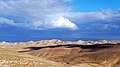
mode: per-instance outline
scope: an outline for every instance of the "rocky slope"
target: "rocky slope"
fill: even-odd
[[[40,57],[46,58],[50,60],[58,62],[62,62],[62,63],[70,65],[70,66],[75,65],[79,66],[80,65],[81,67],[81,64],[85,64],[86,66],[86,64],[91,65],[94,67],[119,67],[120,65],[120,46],[118,45],[110,45],[94,46],[96,45],[92,46],[87,46],[71,45],[65,45],[67,46],[53,47],[54,48],[47,47],[41,48],[37,50],[30,51],[29,54]],[[31,47],[34,48],[36,47]]]
[[[1,53],[6,55],[4,57],[8,55],[11,59],[11,55],[16,57],[20,57],[20,61],[21,59],[23,60],[24,57],[30,57],[31,59],[31,54],[34,62],[33,61],[26,59],[24,60],[31,63],[27,63],[30,65],[30,64],[35,65],[34,63],[35,61],[40,62],[40,64],[36,64],[39,65],[41,65],[41,62],[44,62],[42,64],[47,66],[42,66],[43,67],[49,67],[50,65],[54,67],[56,66],[65,67],[120,67],[120,41],[108,41],[104,40],[98,41],[84,41],[80,40],[75,42],[66,41],[54,40],[43,40],[41,41],[34,42],[32,41],[28,42],[10,43],[2,42],[1,41],[0,46],[2,50],[0,50],[1,51],[4,49],[8,49],[6,50],[8,51],[4,52],[0,52]],[[13,61],[10,61],[9,65],[13,64],[11,62]],[[42,58],[46,58],[48,60],[42,59]],[[25,63],[21,61],[18,63]],[[27,66],[30,67],[36,67],[34,66]],[[11,50],[10,52],[7,50],[9,49]],[[17,63],[15,62],[14,64],[16,65]],[[14,52],[12,53],[11,53],[12,50]],[[16,60],[17,59],[13,59],[11,60]],[[2,59],[4,58],[0,58],[0,60]],[[0,57],[2,56],[3,57],[1,54]],[[20,64],[23,65],[25,64]],[[9,53],[5,53],[7,52]]]
[[[6,49],[0,48],[0,67],[64,67],[62,64],[51,61],[45,59],[32,56],[26,54],[18,53],[14,51]]]

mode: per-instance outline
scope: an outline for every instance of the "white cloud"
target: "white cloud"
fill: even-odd
[[[40,30],[41,29],[54,29],[58,28],[74,30],[78,29],[87,31],[91,30],[95,31],[93,30],[116,30],[120,29],[120,12],[118,11],[115,12],[111,10],[106,10],[94,12],[69,12],[70,9],[71,11],[71,7],[65,5],[64,3],[66,2],[70,2],[73,0],[0,0],[0,17],[2,17],[2,19],[0,23],[4,23],[6,24],[18,26],[22,27],[26,27],[27,28]]]
[[[104,10],[104,11],[90,12],[70,12],[65,14],[65,16],[66,16],[73,19],[74,20],[80,20],[81,24],[83,22],[87,22],[101,20],[105,20],[110,18],[114,16],[115,14],[110,10]],[[86,19],[87,19],[87,20],[86,21]]]
[[[106,10],[102,10],[104,11],[90,12],[71,12],[64,14],[64,16],[70,19],[70,21],[71,19],[73,23],[74,21],[76,25],[77,24],[80,28],[80,30],[89,31],[93,31],[93,32],[97,31],[101,31],[99,30],[104,31],[119,31],[120,27],[120,12],[118,11]]]
[[[50,29],[48,28],[53,29],[61,28],[64,29],[75,30],[79,29],[78,26],[73,23],[69,20],[63,17],[58,18],[58,20],[55,20],[43,22],[41,20],[41,23],[39,19],[39,21],[27,23],[28,22],[24,23],[15,23],[14,20],[12,20],[2,17],[0,17],[0,24],[4,24],[16,26],[24,27],[32,29],[40,30],[45,29]]]
[[[0,17],[0,24],[5,24],[14,25],[14,20],[12,20],[2,17]]]
[[[68,28],[72,30],[74,30],[78,29],[78,26],[70,21],[70,20],[65,18],[61,16],[57,21],[52,21],[52,23],[51,23],[46,27],[49,28]]]
[[[62,15],[56,15],[59,14],[64,13],[69,11],[72,8],[64,5],[65,2],[69,2],[72,0],[1,0],[0,3],[1,7],[0,5],[0,11],[3,13],[0,13],[1,18],[3,16],[5,21],[6,17],[8,19],[14,20],[12,22],[12,24],[11,23],[11,21],[5,22],[1,21],[1,23],[5,23],[9,24],[13,25],[18,26],[25,27],[33,29],[37,29],[40,30],[38,29],[48,28],[46,29],[50,28],[54,29],[55,28],[64,28],[73,30],[74,28],[74,30],[77,29],[77,25],[76,25],[67,19],[66,19],[62,17],[59,17]],[[16,21],[16,23],[13,22]]]

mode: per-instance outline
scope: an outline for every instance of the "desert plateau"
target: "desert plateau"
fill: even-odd
[[[84,41],[80,40],[72,42],[73,41],[63,41],[55,39],[51,40],[44,40],[33,42],[34,41],[24,42],[0,42],[0,67],[120,67],[120,42],[119,40],[111,41],[104,40],[98,41]]]

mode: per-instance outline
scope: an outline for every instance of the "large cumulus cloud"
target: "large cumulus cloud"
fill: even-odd
[[[78,29],[77,25],[72,22],[59,14],[67,12],[72,8],[67,6],[63,3],[68,2],[72,1],[70,0],[0,0],[0,6],[1,4],[0,9],[1,13],[0,14],[0,23],[3,23],[16,26],[25,27],[27,28],[40,30],[43,29],[47,29],[52,28],[50,29],[59,28],[74,30]]]

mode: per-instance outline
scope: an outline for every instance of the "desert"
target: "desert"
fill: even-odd
[[[0,0],[0,67],[120,67],[120,0]]]
[[[110,41],[106,40],[94,41],[84,41],[80,40],[76,41],[63,41],[55,39],[51,39],[53,40],[44,40],[33,42],[35,41],[23,42],[0,42],[0,66],[3,67],[120,67],[120,41],[118,40]]]

